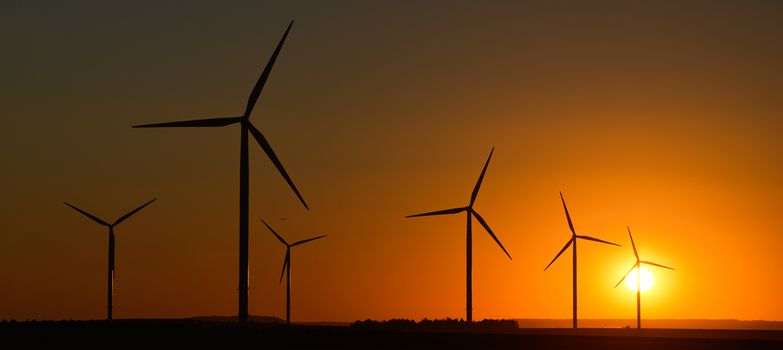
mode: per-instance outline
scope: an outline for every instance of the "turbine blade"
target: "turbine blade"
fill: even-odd
[[[471,208],[476,199],[486,171],[491,158],[494,151],[494,147],[493,147],[484,166],[475,186],[471,196],[470,203]]]
[[[252,91],[248,99],[248,102],[244,116],[249,117],[269,76],[271,72],[272,68],[292,26],[294,20],[292,20],[286,30],[268,62]]]
[[[279,283],[282,283],[282,280],[285,274],[286,268],[288,266],[290,258],[290,247],[288,247],[286,253],[284,260],[284,263],[282,269]]]
[[[572,233],[572,235],[576,235],[574,227],[571,220],[570,215],[563,197],[562,192],[560,192],[560,195],[562,203],[564,208],[568,223],[570,229]]]
[[[559,256],[561,256],[564,251],[567,250],[574,240],[573,236],[567,243],[547,266],[546,265],[545,271],[550,267],[555,260],[557,260]]]
[[[65,204],[84,215],[101,225],[110,226],[109,224],[93,215],[86,212],[66,202],[64,202]]]
[[[485,221],[476,211],[471,209],[472,213],[489,234],[495,241],[503,251],[509,258],[511,260],[513,260],[509,253],[507,251]]]
[[[112,225],[113,226],[117,225],[125,220],[148,205],[156,200],[156,198],[154,199],[149,201],[128,213],[117,219]]]
[[[442,210],[424,213],[405,216],[407,218],[426,216],[442,215],[453,214],[461,212],[466,210],[468,208],[463,207],[457,208]]]
[[[170,127],[221,127],[240,122],[243,117],[223,117],[221,118],[215,118],[192,120],[179,121],[159,123],[138,125],[132,126],[135,128],[147,128]]]
[[[262,219],[261,220],[264,224],[280,241],[282,243],[287,246],[289,246],[287,242],[269,225]]]
[[[629,270],[621,279],[615,286],[614,288],[617,288],[627,277],[637,266],[637,263],[635,263]]]
[[[292,244],[291,247],[299,245],[315,240],[328,236],[326,235],[323,235],[316,237],[298,241]]]
[[[621,245],[614,243],[606,241],[592,237],[588,236],[576,235],[577,238],[589,240],[601,243],[618,246],[622,247],[621,246]]]
[[[675,269],[670,267],[659,264],[653,262],[647,261],[640,261],[640,263],[650,265],[664,268],[672,270],[676,270]]]
[[[639,259],[638,253],[637,251],[629,226],[628,227],[628,231],[632,244],[633,251],[635,256],[638,261]]]
[[[296,187],[272,149],[270,145],[260,131],[256,128],[252,124],[248,122],[249,129],[251,133],[277,169],[282,176],[307,210],[309,210],[308,206],[299,192]]]

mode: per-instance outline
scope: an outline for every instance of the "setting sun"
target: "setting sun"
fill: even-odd
[[[643,292],[648,290],[652,286],[653,282],[653,277],[651,272],[644,267],[640,268],[639,273],[641,274],[640,289]],[[625,281],[629,289],[636,291],[637,285],[637,277],[638,275],[636,270],[633,270],[628,276]]]

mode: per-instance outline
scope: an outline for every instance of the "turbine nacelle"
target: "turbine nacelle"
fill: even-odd
[[[577,234],[573,224],[562,193],[560,192],[561,201],[563,205],[569,228],[572,234],[570,239],[565,245],[544,269],[546,271],[573,243],[572,276],[572,296],[573,300],[572,303],[572,326],[575,330],[577,327],[577,256],[576,243],[578,239],[593,241],[610,245],[621,246],[618,244],[614,243],[589,236],[579,235]]]
[[[264,151],[270,160],[306,209],[310,209],[309,208],[280,161],[274,152],[271,146],[261,132],[250,122],[249,118],[275,63],[281,49],[291,28],[293,21],[291,21],[255,85],[249,96],[245,112],[241,116],[200,119],[149,124],[137,125],[132,127],[137,128],[180,127],[222,127],[238,123],[252,134],[256,141]]]
[[[273,67],[294,22],[291,21],[280,40],[248,97],[246,108],[242,115],[238,117],[226,117],[140,125],[134,126],[140,128],[163,127],[221,127],[237,123],[241,124],[239,167],[239,186],[240,190],[239,201],[239,279],[238,318],[241,324],[248,320],[248,306],[249,244],[249,167],[248,132],[252,135],[271,161],[305,208],[309,210],[308,206],[262,133],[248,120],[271,73]]]
[[[295,243],[290,244],[268,224],[262,219],[261,220],[264,224],[275,236],[280,242],[286,246],[286,252],[280,278],[280,283],[282,283],[283,278],[287,273],[286,300],[286,322],[290,324],[290,296],[291,282],[290,278],[291,264],[291,248],[303,244],[325,237],[327,235],[323,235],[294,242]]]
[[[467,212],[469,219],[474,216],[481,225],[493,239],[506,255],[513,260],[509,253],[504,247],[495,234],[484,219],[473,207],[482,183],[494,150],[494,146],[491,151],[474,188],[472,192],[468,206],[423,213],[405,216],[407,218],[442,215],[456,214],[458,213]]]
[[[572,243],[575,243],[577,239],[587,240],[605,244],[617,246],[621,246],[621,245],[611,242],[599,239],[594,237],[583,235],[578,235],[575,230],[568,209],[561,191],[560,193],[561,201],[563,205],[569,228],[572,234],[571,238],[565,245],[544,269],[546,271],[562,254],[564,252],[570,247]]]
[[[107,293],[107,299],[108,303],[107,312],[107,320],[112,321],[112,312],[113,308],[112,304],[113,296],[115,269],[114,263],[115,259],[114,255],[115,247],[115,236],[113,230],[114,227],[127,219],[157,199],[153,199],[123,215],[110,224],[103,220],[75,206],[65,202],[66,205],[87,217],[100,225],[108,227],[109,231],[108,248],[108,270]]]
[[[636,261],[628,271],[615,286],[615,288],[621,284],[634,269],[640,268],[642,264],[646,265],[655,266],[667,269],[674,270],[676,269],[670,267],[653,262],[644,260],[641,260],[639,256],[629,227],[627,227],[630,239],[632,243],[632,246]]]
[[[637,302],[637,328],[641,329],[641,299],[642,283],[641,266],[642,264],[660,267],[672,270],[674,270],[673,268],[652,262],[643,260],[640,259],[631,231],[629,226],[627,227],[633,250],[636,261],[621,279],[615,286],[616,289],[636,268],[637,274],[636,286]]]
[[[472,220],[474,216],[477,220],[507,256],[512,259],[508,252],[483,218],[473,207],[492,155],[494,151],[493,147],[472,192],[468,206],[406,216],[406,218],[425,216],[457,214],[465,211],[467,216],[466,243],[466,303],[466,319],[468,324],[472,324]]]
[[[63,203],[75,210],[99,224],[110,228],[110,231],[115,226],[119,224],[127,219],[142,209],[156,200],[157,199],[153,199],[149,201],[125,214],[117,219],[112,223],[110,224],[103,220],[77,207],[66,202]]]
[[[286,268],[290,266],[290,252],[291,248],[306,243],[322,238],[326,237],[328,235],[323,235],[301,240],[295,242],[290,244],[268,224],[262,219],[261,220],[264,224],[274,235],[280,242],[286,246],[286,253],[280,279],[280,283],[281,283],[286,270]]]

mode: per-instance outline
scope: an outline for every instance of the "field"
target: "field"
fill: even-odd
[[[252,322],[243,327],[233,323],[192,320],[118,320],[111,324],[101,321],[56,321],[0,322],[0,338],[7,344],[25,344],[24,348],[48,346],[156,347],[211,347],[224,348],[236,346],[257,348],[294,349],[635,349],[783,349],[783,331],[651,329],[647,330],[622,329],[522,329],[498,332],[461,330],[447,331],[403,331],[358,329],[338,326],[297,325],[291,326]]]

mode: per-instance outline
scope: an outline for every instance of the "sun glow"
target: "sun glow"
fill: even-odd
[[[652,287],[653,281],[652,273],[649,270],[642,266],[638,272],[641,274],[640,289],[643,292]],[[636,291],[637,287],[637,275],[638,277],[637,269],[635,269],[626,277],[626,284],[631,290]]]

